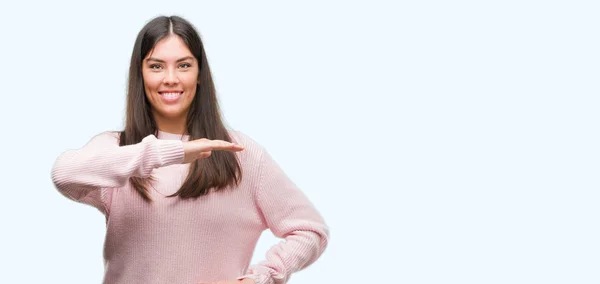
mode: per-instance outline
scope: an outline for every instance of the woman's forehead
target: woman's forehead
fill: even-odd
[[[156,43],[156,44],[148,54],[145,59],[153,58],[154,59],[159,59],[159,61],[174,62],[186,57],[192,57],[193,60],[194,57],[190,50],[183,40],[178,36],[167,36]]]

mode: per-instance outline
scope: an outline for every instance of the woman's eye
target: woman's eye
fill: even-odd
[[[182,63],[180,66],[180,68],[187,68],[191,67],[191,64],[187,63]]]
[[[152,64],[151,66],[150,64],[150,69],[157,70],[161,68],[161,66],[157,64]]]

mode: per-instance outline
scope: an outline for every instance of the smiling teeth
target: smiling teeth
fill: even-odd
[[[174,98],[180,95],[180,93],[162,93],[161,95],[167,98]]]

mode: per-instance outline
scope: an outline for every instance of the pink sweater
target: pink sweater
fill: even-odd
[[[134,284],[194,284],[199,282],[251,278],[259,284],[285,284],[292,274],[312,264],[324,251],[328,241],[329,231],[322,217],[303,193],[285,174],[263,147],[241,132],[229,130],[233,140],[246,148],[237,154],[244,174],[241,183],[234,189],[209,194],[195,200],[164,197],[177,191],[187,174],[189,164],[183,164],[184,153],[182,141],[187,141],[190,137],[163,132],[145,137],[140,144],[118,147],[118,133],[105,132],[96,136],[82,148],[65,152],[58,157],[52,169],[52,179],[58,191],[69,199],[95,207],[106,216],[106,233],[104,247],[105,273],[103,283]],[[250,266],[253,251],[262,232],[269,228],[274,235],[285,240],[269,249],[264,260]],[[154,204],[147,204],[128,182],[130,176],[146,177],[152,175],[158,180],[150,191]]]

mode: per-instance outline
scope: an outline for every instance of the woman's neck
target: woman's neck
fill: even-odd
[[[187,135],[186,124],[185,118],[181,119],[167,119],[160,117],[155,116],[155,121],[157,125],[158,130],[164,132],[172,134],[183,134]]]

